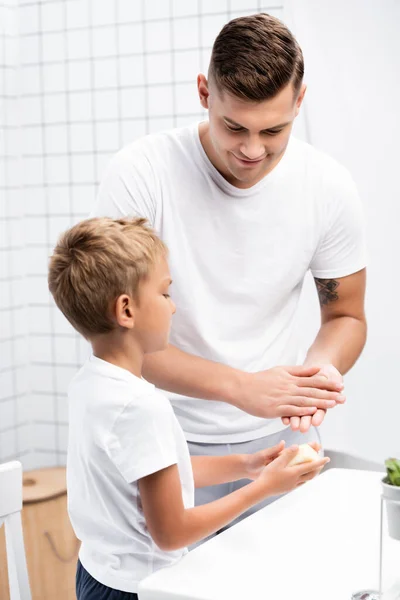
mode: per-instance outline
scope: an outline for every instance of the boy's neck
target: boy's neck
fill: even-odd
[[[134,375],[140,378],[142,375],[142,369],[144,354],[136,341],[131,335],[122,334],[118,331],[114,331],[109,333],[97,336],[91,343],[94,356],[122,368],[126,369]]]

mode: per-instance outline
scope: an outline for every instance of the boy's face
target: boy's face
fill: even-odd
[[[248,188],[255,184],[273,169],[283,155],[288,143],[294,120],[298,113],[306,89],[303,84],[297,99],[291,83],[273,98],[260,102],[247,101],[218,90],[212,81],[208,83],[202,74],[198,79],[198,88],[202,106],[209,110],[209,129],[203,144],[214,165],[229,182],[239,188]]]
[[[134,312],[135,316],[134,333],[139,342],[145,354],[163,350],[167,347],[171,324],[171,319],[176,309],[175,305],[169,295],[169,287],[172,282],[168,265],[166,258],[162,255],[153,267],[148,278],[140,284],[139,291],[139,299]]]

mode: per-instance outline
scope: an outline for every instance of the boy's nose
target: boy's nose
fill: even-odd
[[[171,306],[172,314],[175,314],[176,310],[176,306],[174,302],[171,299]]]

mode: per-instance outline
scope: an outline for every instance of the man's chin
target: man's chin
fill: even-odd
[[[250,173],[245,171],[234,169],[236,170],[231,170],[231,172],[236,181],[248,185],[255,185],[263,176],[263,171],[266,169],[257,169],[257,172]]]

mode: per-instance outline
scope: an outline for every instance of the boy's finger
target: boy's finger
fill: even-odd
[[[270,451],[273,453],[281,452],[285,445],[285,441],[283,440],[282,439],[279,443],[274,446],[270,448]]]
[[[283,439],[282,441],[275,445],[275,446],[268,448],[263,451],[266,458],[272,458],[278,456],[283,450],[285,445],[285,441]]]
[[[276,460],[281,461],[281,462],[283,466],[287,466],[289,463],[297,453],[299,449],[299,445],[294,445],[290,447],[285,449]]]
[[[322,469],[326,464],[330,462],[330,458],[326,457],[324,457],[324,458],[310,462],[303,463],[300,465],[298,465],[299,472],[298,470],[299,477],[313,472],[319,469]]]
[[[309,444],[315,451],[319,452],[321,448],[321,445],[317,442],[310,442]]]

